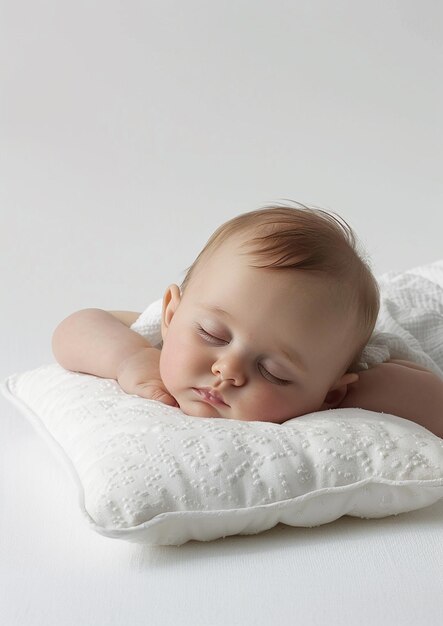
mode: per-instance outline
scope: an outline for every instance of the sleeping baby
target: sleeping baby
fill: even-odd
[[[186,415],[279,423],[301,415],[333,408],[352,407],[393,414],[417,422],[439,436],[443,437],[443,378],[413,361],[390,358],[367,367],[361,359],[373,333],[380,305],[379,288],[370,268],[358,252],[355,235],[345,221],[331,213],[298,205],[277,205],[239,215],[219,227],[188,270],[181,285],[170,284],[163,297],[161,321],[162,344],[154,346],[130,327],[141,313],[87,309],[74,313],[61,322],[53,334],[52,347],[56,359],[65,369],[117,380],[123,391],[179,407]]]

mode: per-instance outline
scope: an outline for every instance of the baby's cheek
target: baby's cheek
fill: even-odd
[[[160,373],[163,383],[173,396],[179,382],[179,364],[177,358],[173,358],[173,355],[163,347],[160,357]]]
[[[245,405],[244,416],[242,419],[249,420],[254,420],[267,421],[275,423],[281,423],[298,415],[302,409],[300,405],[300,399],[296,399],[292,396],[285,396],[271,390],[267,390],[257,394]]]
[[[173,395],[183,387],[185,374],[187,370],[186,365],[186,348],[181,342],[177,341],[172,342],[165,340],[160,357],[160,374],[163,382],[169,392]]]

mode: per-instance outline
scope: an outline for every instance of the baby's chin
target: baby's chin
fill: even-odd
[[[220,411],[210,405],[203,402],[186,400],[182,401],[178,398],[176,398],[179,404],[180,409],[187,415],[195,417],[220,418],[230,418],[226,415],[222,415]]]
[[[219,411],[217,408],[203,402],[186,400],[182,402],[178,399],[181,410],[187,415],[195,417],[227,419],[245,422],[256,422],[281,423],[287,419],[281,420],[275,417],[248,417],[243,414],[237,416],[234,410],[230,407],[222,407]],[[223,410],[225,408],[228,410]]]
[[[182,402],[177,398],[181,410],[187,415],[195,417],[209,418],[228,419],[238,421],[258,421],[255,419],[249,419],[242,416],[237,416],[234,410],[228,406],[223,406],[219,408],[213,406],[202,401],[191,401],[187,399]]]

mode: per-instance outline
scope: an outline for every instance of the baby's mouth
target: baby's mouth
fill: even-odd
[[[209,388],[192,388],[195,393],[206,402],[214,406],[229,406],[224,401],[221,395],[213,390]]]

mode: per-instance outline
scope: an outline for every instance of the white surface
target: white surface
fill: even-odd
[[[443,7],[438,1],[245,1],[214,3],[199,1],[68,2],[3,0],[0,11],[0,117],[1,329],[0,378],[51,361],[50,336],[57,322],[74,310],[90,306],[140,311],[183,273],[214,228],[235,214],[285,197],[337,210],[355,228],[373,259],[376,272],[404,269],[442,257],[442,111]],[[442,608],[443,504],[395,518],[368,521],[345,519],[323,527],[305,530],[280,527],[257,537],[237,537],[208,544],[189,543],[179,548],[143,548],[100,537],[87,529],[80,519],[72,485],[23,418],[0,398],[0,615],[7,626],[110,624],[268,625],[278,620],[284,624],[440,624]],[[16,467],[12,481],[4,474],[13,459]],[[55,499],[50,519],[43,513]]]

